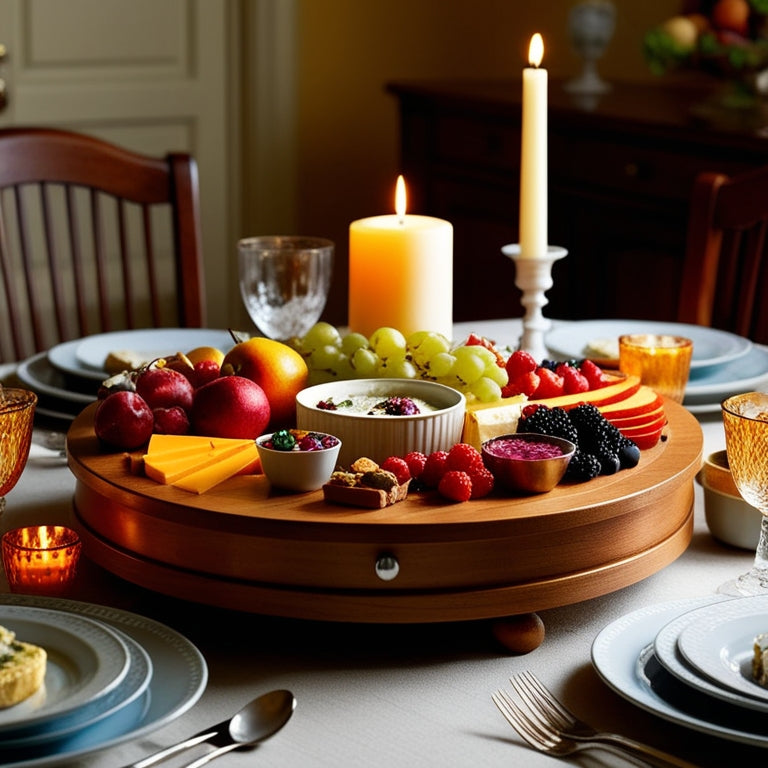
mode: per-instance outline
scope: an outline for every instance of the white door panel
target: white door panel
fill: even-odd
[[[234,248],[236,186],[229,181],[228,169],[237,166],[230,154],[231,97],[237,74],[230,71],[233,14],[230,2],[197,0],[0,0],[0,42],[6,46],[7,57],[0,65],[0,75],[6,82],[8,104],[0,113],[0,126],[39,125],[63,127],[96,135],[135,150],[157,155],[172,151],[192,152],[199,166],[208,312],[208,325],[227,328],[239,314]]]

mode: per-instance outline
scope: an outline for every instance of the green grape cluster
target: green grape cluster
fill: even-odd
[[[326,322],[318,322],[301,337],[292,339],[290,343],[306,360],[309,370],[309,385],[335,380],[383,377],[421,379],[435,381],[452,387],[464,393],[467,398],[489,403],[500,398],[502,387],[508,383],[507,371],[498,364],[497,356],[490,350],[480,345],[466,344],[455,346],[441,334],[429,331],[418,331],[407,337],[397,329],[386,327],[378,329],[369,337],[353,331],[342,335],[336,327]]]

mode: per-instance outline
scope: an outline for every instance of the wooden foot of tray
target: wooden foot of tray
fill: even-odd
[[[545,638],[545,625],[537,613],[528,613],[495,620],[492,624],[492,633],[497,642],[504,648],[512,654],[521,655],[527,654],[539,647]]]

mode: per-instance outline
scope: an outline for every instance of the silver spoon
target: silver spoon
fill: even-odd
[[[176,753],[201,743],[215,739],[224,751],[246,746],[251,746],[273,735],[283,727],[290,718],[296,705],[296,699],[289,690],[274,690],[261,695],[248,703],[229,719],[202,731],[185,740],[160,751],[125,768],[148,768]],[[216,757],[216,752],[205,757],[204,763]]]
[[[235,741],[224,745],[188,764],[183,768],[198,768],[226,753],[238,748],[253,746],[282,728],[289,720],[296,705],[295,697],[288,691],[281,690],[267,694],[268,699],[263,701],[259,712],[255,709],[242,710],[234,716],[230,722],[229,732]]]

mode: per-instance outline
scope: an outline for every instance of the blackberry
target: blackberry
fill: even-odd
[[[542,405],[524,408],[516,431],[521,432],[533,433],[563,438],[577,444],[578,434],[568,415],[567,411],[559,407],[550,408]]]
[[[578,361],[574,359],[566,360],[565,361],[557,360],[544,359],[541,363],[541,367],[546,368],[554,372],[555,372],[558,366],[562,365],[566,365],[578,368],[579,366]]]
[[[569,411],[569,416],[577,431],[580,447],[593,453],[607,452],[618,453],[619,446],[623,437],[620,431],[604,417],[597,407],[591,404],[582,404]]]
[[[640,449],[632,440],[626,437],[622,436],[618,449],[618,453],[622,469],[635,467],[639,463],[640,457]]]
[[[611,475],[617,473],[622,468],[621,465],[619,454],[610,450],[599,450],[599,452],[595,455],[600,465],[600,474],[605,475]]]
[[[599,460],[593,455],[577,449],[569,463],[565,474],[564,479],[576,482],[582,482],[591,480],[598,476],[601,472],[601,466]]]

